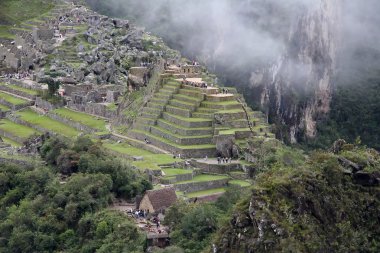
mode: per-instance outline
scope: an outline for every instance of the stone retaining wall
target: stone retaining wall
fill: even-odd
[[[165,113],[163,113],[163,118],[168,121],[181,126],[189,128],[196,128],[205,127],[209,127],[212,125],[212,121],[193,122],[189,121],[184,121],[171,116]]]
[[[220,188],[227,186],[229,179],[223,179],[219,180],[216,180],[204,182],[192,182],[180,184],[175,184],[174,186],[177,191],[182,191],[188,193],[199,191],[207,190],[211,189]]]
[[[200,169],[204,172],[210,173],[221,174],[227,174],[232,171],[242,171],[242,168],[240,164],[233,163],[229,164],[210,164],[197,162],[196,160],[191,160],[190,163],[192,166]]]
[[[53,104],[47,101],[42,99],[41,97],[37,97],[35,103],[37,107],[45,109],[49,111],[51,111],[60,108],[64,106],[64,103],[57,104]]]
[[[175,136],[170,133],[167,133],[156,128],[151,128],[151,133],[154,135],[159,136],[166,139],[179,145],[196,145],[209,144],[213,142],[212,137],[204,138],[190,138],[182,137],[184,138],[179,138]]]
[[[24,143],[22,142],[26,141],[26,139],[16,136],[10,133],[0,129],[0,135],[1,135],[14,141],[20,143]]]
[[[4,105],[10,108],[14,111],[15,111],[19,110],[28,106],[30,106],[34,105],[34,101],[27,102],[27,100],[25,104],[15,105],[8,102],[0,98],[0,104]]]
[[[117,117],[117,112],[108,110],[106,106],[102,104],[91,103],[83,104],[76,104],[72,102],[68,102],[68,107],[74,110],[91,114],[106,118],[113,118]]]
[[[51,131],[44,128],[38,126],[34,124],[32,124],[21,119],[14,115],[9,115],[7,118],[13,122],[17,124],[23,125],[34,129],[35,130],[42,133],[46,133],[47,132],[52,135],[57,135],[57,134]]]
[[[22,91],[17,90],[13,89],[12,88],[5,85],[0,85],[0,90],[8,92],[19,96],[27,98],[31,100],[35,100],[36,98],[36,96],[35,95],[31,95]]]
[[[87,134],[92,134],[96,132],[100,132],[101,131],[82,124],[78,122],[75,122],[65,118],[53,113],[48,113],[47,116],[54,120],[58,121],[64,124],[74,128],[82,132],[89,133]]]
[[[209,130],[189,130],[185,128],[180,128],[175,125],[168,124],[159,120],[158,122],[157,120],[157,125],[162,128],[167,130],[173,133],[177,133],[180,135],[187,136],[206,135],[212,135],[213,133],[213,131],[211,127]]]

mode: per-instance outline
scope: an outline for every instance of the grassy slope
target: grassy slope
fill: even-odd
[[[27,101],[23,99],[21,99],[17,97],[13,96],[3,92],[0,92],[0,98],[14,105],[21,105],[26,103]]]
[[[12,134],[19,137],[23,138],[27,138],[31,136],[36,133],[38,132],[33,129],[22,125],[21,125],[14,123],[6,119],[2,119],[0,122],[0,129],[4,131]]]
[[[33,124],[49,130],[53,132],[61,134],[67,137],[74,137],[78,136],[79,132],[75,129],[57,121],[51,119],[45,116],[38,115],[38,114],[28,109],[25,110],[17,112],[17,115],[21,116],[21,119]]]
[[[70,120],[78,122],[82,124],[101,131],[106,131],[106,122],[103,120],[94,116],[87,114],[79,112],[76,112],[65,108],[62,108],[54,110],[54,112],[62,117],[66,118]]]

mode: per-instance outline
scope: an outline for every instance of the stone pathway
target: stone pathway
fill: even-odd
[[[239,164],[239,161],[235,160],[231,160],[231,163],[230,162],[226,163],[218,163],[217,159],[215,158],[208,158],[206,161],[203,157],[203,159],[196,159],[197,162],[200,163],[212,165],[216,165],[220,164],[218,165],[230,164]]]

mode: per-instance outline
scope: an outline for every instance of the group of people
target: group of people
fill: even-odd
[[[192,82],[185,79],[187,78],[183,78],[182,83],[184,85],[188,85],[194,87],[207,89],[208,88],[208,84],[205,82],[200,83],[196,82]]]
[[[222,88],[222,94],[229,94],[229,90],[226,88]]]
[[[6,73],[2,76],[5,78],[14,79],[21,79],[30,78],[31,74],[30,72],[26,71],[21,71],[17,73]]]
[[[218,156],[217,158],[218,164],[222,164],[226,163],[224,164],[230,163],[232,162],[232,158],[231,157],[227,158],[228,157],[222,157]]]

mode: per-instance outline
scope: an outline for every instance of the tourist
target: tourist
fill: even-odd
[[[181,159],[181,154],[178,154],[178,159]]]
[[[221,162],[221,159],[218,155],[217,160],[218,164],[222,163]]]
[[[208,156],[206,154],[205,159],[206,162],[208,160]]]
[[[150,142],[146,137],[144,140],[146,144],[150,144]]]

